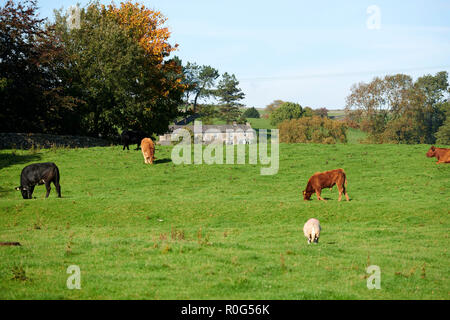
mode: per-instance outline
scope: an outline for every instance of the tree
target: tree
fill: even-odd
[[[207,98],[214,94],[214,90],[211,89],[215,86],[216,81],[219,76],[219,74],[217,70],[210,66],[198,66],[197,64],[188,62],[186,66],[183,69],[185,77],[185,82],[187,86],[187,90],[185,92],[186,104],[192,103],[193,107],[193,112],[196,112],[198,100],[203,98]]]
[[[437,72],[434,76],[429,74],[418,78],[414,85],[414,89],[424,95],[425,100],[423,103],[422,107],[417,113],[417,120],[421,125],[423,129],[424,142],[430,144],[435,142],[435,134],[445,120],[444,104],[448,101],[446,101],[449,90],[448,75],[446,71]]]
[[[446,115],[446,119],[443,124],[438,130],[435,135],[436,139],[436,143],[440,144],[449,145],[450,145],[450,101],[445,101],[447,102],[443,103],[442,108],[444,110]]]
[[[228,73],[224,73],[221,80],[220,80],[215,94],[219,98],[219,102],[223,104],[222,105],[219,110],[220,114],[220,118],[226,121],[226,123],[230,123],[235,120],[240,119],[241,113],[239,107],[243,105],[237,101],[244,99],[245,95],[239,87],[238,88],[239,83],[234,74],[230,76]]]
[[[206,125],[212,124],[213,123],[213,119],[218,116],[218,113],[215,106],[213,105],[203,105],[199,107],[199,112],[201,116],[202,123]]]
[[[384,76],[384,78],[376,78],[369,83],[361,83],[352,87],[351,93],[347,98],[346,114],[348,118],[358,119],[361,128],[369,133],[369,138],[372,142],[419,143],[434,143],[436,132],[446,118],[442,108],[448,89],[447,72],[439,72],[434,76],[430,75],[422,76],[415,83],[410,76],[401,74]]]
[[[327,118],[328,116],[328,109],[326,108],[321,108],[314,110],[313,114],[319,116],[323,118]]]
[[[27,1],[15,3],[9,0],[0,10],[0,125],[3,131],[63,133],[70,133],[72,127],[64,122],[65,118],[72,119],[74,104],[74,99],[65,92],[65,84],[61,81],[60,76],[63,71],[64,57],[59,39],[55,37],[51,25],[46,30],[44,25],[45,19],[38,19],[36,1]]]
[[[289,102],[284,102],[281,106],[274,110],[270,115],[270,123],[275,126],[285,120],[296,119],[302,117],[304,112],[300,104]]]
[[[154,12],[136,4],[122,3],[120,9],[112,5],[107,7],[94,3],[81,11],[81,28],[68,30],[65,17],[60,12],[55,14],[59,33],[70,61],[67,65],[66,77],[70,80],[70,91],[82,101],[81,126],[83,132],[93,135],[100,134],[104,136],[117,134],[117,129],[134,129],[146,131],[148,134],[165,132],[169,124],[178,114],[178,109],[184,89],[181,63],[178,58],[166,60],[173,47],[164,42],[168,37],[168,31],[160,26],[164,20],[160,13]]]
[[[246,109],[244,113],[243,112],[243,117],[248,118],[260,118],[260,115],[257,109],[253,107]]]
[[[274,100],[273,102],[266,106],[265,111],[269,114],[273,112],[276,109],[281,106],[284,102],[285,101],[279,100]]]

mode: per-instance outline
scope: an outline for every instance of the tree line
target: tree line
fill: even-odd
[[[415,81],[408,75],[403,74],[389,75],[375,78],[369,83],[359,83],[352,86],[351,92],[346,101],[346,113],[349,125],[359,128],[368,133],[368,142],[377,143],[406,143],[410,144],[421,143],[432,144],[436,143],[445,144],[450,144],[450,104],[449,97],[450,89],[448,81],[448,75],[445,70],[432,75],[428,74],[420,77]]]
[[[161,12],[149,9],[137,3],[125,2],[118,4],[103,5],[98,2],[92,2],[79,10],[79,18],[55,9],[55,21],[51,23],[38,17],[36,0],[13,1],[9,0],[0,9],[0,124],[4,132],[34,132],[114,137],[122,130],[129,129],[142,130],[150,134],[165,133],[170,123],[182,114],[179,107],[193,99],[194,109],[200,99],[213,95],[219,99],[223,116],[229,121],[238,117],[239,101],[244,98],[235,76],[224,73],[217,86],[213,88],[219,75],[215,69],[188,63],[185,67],[177,56],[170,57],[179,45],[169,43],[170,33],[165,25],[166,19]],[[74,18],[79,24],[72,22]]]

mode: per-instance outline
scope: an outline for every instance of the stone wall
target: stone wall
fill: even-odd
[[[29,149],[33,147],[41,148],[62,147],[81,148],[85,147],[108,146],[112,144],[108,141],[96,138],[81,136],[55,135],[32,133],[0,133],[0,149]]]

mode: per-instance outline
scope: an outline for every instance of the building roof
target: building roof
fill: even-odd
[[[228,130],[235,130],[240,129],[244,131],[251,129],[252,129],[251,125],[249,123],[245,124],[241,124],[223,125],[202,125],[202,133],[204,133],[209,130],[211,129],[215,129],[221,132],[221,133],[225,133],[227,129]],[[177,129],[183,128],[187,128],[193,131],[194,131],[194,127],[191,125],[186,126],[180,125],[172,125],[170,126],[169,127],[169,131],[172,132]]]

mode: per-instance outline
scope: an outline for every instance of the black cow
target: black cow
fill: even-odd
[[[144,132],[140,131],[127,130],[122,132],[121,136],[121,140],[123,145],[123,149],[124,151],[126,147],[128,151],[129,149],[129,145],[132,144],[137,144],[137,146],[136,150],[139,150],[140,146],[141,140],[147,136]]]
[[[21,173],[21,185],[15,189],[21,191],[23,199],[32,199],[32,195],[34,190],[35,185],[40,185],[45,184],[47,192],[45,197],[48,198],[51,189],[50,184],[52,181],[55,186],[59,197],[61,197],[61,188],[59,182],[60,178],[59,169],[55,164],[51,162],[45,163],[37,163],[29,165],[24,168]]]

